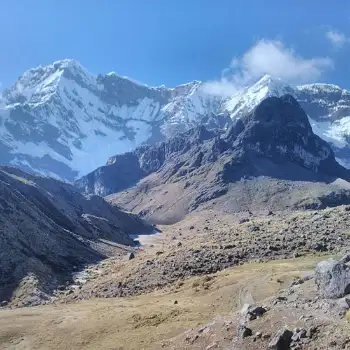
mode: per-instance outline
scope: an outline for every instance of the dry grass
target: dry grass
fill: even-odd
[[[173,337],[188,329],[207,322],[217,315],[226,315],[237,309],[248,295],[255,301],[264,299],[292,282],[294,277],[312,269],[320,258],[273,261],[263,264],[248,264],[216,273],[214,278],[210,276],[189,279],[167,291],[159,291],[130,298],[96,299],[61,305],[52,305],[12,310],[4,310],[0,312],[0,349],[140,349],[160,349],[162,341]],[[278,284],[277,279],[283,282]],[[195,283],[198,287],[192,288]]]

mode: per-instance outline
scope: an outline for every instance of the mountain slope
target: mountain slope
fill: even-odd
[[[112,73],[96,76],[90,73],[74,60],[62,60],[45,67],[38,67],[25,72],[10,89],[5,89],[0,98],[0,163],[18,165],[24,170],[60,178],[70,181],[89,172],[102,165],[112,155],[128,152],[145,143],[153,144],[203,123],[209,129],[227,129],[234,120],[252,111],[254,107],[266,97],[287,94],[294,96],[306,111],[310,119],[314,132],[331,143],[337,157],[344,165],[348,164],[350,152],[348,145],[348,136],[350,132],[350,93],[334,85],[320,84],[307,85],[293,88],[279,80],[266,76],[237,95],[229,98],[224,98],[208,94],[205,83],[196,81],[173,88],[157,87],[150,87]]]
[[[236,121],[226,134],[206,130],[203,126],[195,128],[154,146],[144,146],[124,155],[118,155],[110,159],[109,163],[75,182],[76,186],[86,192],[102,195],[117,194],[107,197],[111,201],[150,216],[157,213],[165,218],[165,213],[175,216],[168,219],[175,221],[201,205],[222,205],[228,210],[238,211],[253,208],[271,207],[278,209],[292,207],[321,207],[346,202],[350,199],[348,191],[339,187],[336,183],[341,184],[340,180],[331,185],[337,178],[343,179],[345,186],[350,179],[350,172],[337,163],[331,147],[313,132],[306,115],[295,99],[289,95],[285,95],[280,98],[270,97],[262,101],[251,113]]]
[[[0,300],[7,300],[24,278],[33,278],[38,280],[38,285],[48,291],[70,276],[70,273],[85,264],[99,260],[109,255],[109,244],[136,245],[129,235],[143,232],[151,232],[152,228],[135,216],[110,205],[98,196],[85,197],[79,193],[70,185],[53,179],[30,175],[16,168],[10,167],[0,167],[0,253],[0,286]]]

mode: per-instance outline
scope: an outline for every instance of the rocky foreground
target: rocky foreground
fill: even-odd
[[[92,297],[111,297],[136,295],[162,288],[186,279],[192,276],[199,276],[213,273],[249,262],[264,262],[277,259],[288,259],[313,255],[331,254],[335,255],[345,253],[349,247],[350,235],[349,227],[350,217],[350,205],[319,211],[289,212],[268,212],[257,214],[250,213],[235,215],[218,213],[213,211],[203,212],[189,217],[176,225],[160,227],[165,231],[161,234],[161,243],[135,249],[136,258],[131,260],[109,259],[88,269],[86,273],[92,277],[88,283],[83,284],[77,288],[69,288],[59,293],[66,300],[88,299]]]
[[[257,304],[244,303],[240,311],[227,317],[218,317],[208,324],[188,331],[176,338],[164,343],[164,348],[175,349],[181,344],[181,349],[272,349],[277,350],[300,349],[350,349],[349,325],[350,317],[350,299],[346,297],[350,284],[349,266],[350,254],[340,260],[330,259],[318,263],[315,272],[300,278],[296,278],[288,288],[280,290],[276,295],[272,296]]]

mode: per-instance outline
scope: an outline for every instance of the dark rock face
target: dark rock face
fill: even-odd
[[[50,282],[55,283],[59,278],[67,275],[81,265],[99,260],[105,257],[104,252],[98,249],[98,243],[102,240],[133,246],[135,242],[128,236],[142,231],[151,232],[152,228],[141,221],[138,217],[124,212],[116,207],[112,207],[100,197],[94,195],[87,198],[76,191],[71,185],[52,179],[28,174],[16,168],[10,167],[0,167],[0,286],[0,299],[6,297],[21,279],[30,274],[37,276],[42,283]]]
[[[280,98],[274,97],[268,98],[260,103],[251,114],[237,122],[228,133],[228,138],[233,144],[233,149],[239,149],[240,147],[245,151],[252,151],[280,162],[288,160],[316,172],[348,179],[350,173],[338,164],[335,159],[334,154],[330,146],[323,140],[312,132],[312,128],[304,111],[293,97],[289,95],[285,95]]]
[[[133,152],[112,157],[106,166],[100,168],[77,181],[75,185],[85,192],[106,195],[119,192],[138,184],[138,193],[144,193],[156,185],[185,182],[184,189],[189,195],[196,194],[190,206],[191,211],[200,204],[221,196],[227,193],[230,184],[251,178],[264,177],[312,182],[317,181],[331,182],[335,178],[350,179],[350,172],[336,162],[333,151],[328,144],[313,133],[307,116],[294,98],[288,94],[280,98],[270,97],[259,104],[252,113],[235,122],[226,134],[206,130],[203,126],[197,127],[154,146],[146,146],[138,148]],[[345,193],[335,193],[330,199],[328,193],[323,201],[336,205],[341,201],[346,201],[349,195]]]

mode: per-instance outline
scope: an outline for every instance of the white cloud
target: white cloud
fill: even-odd
[[[218,81],[209,82],[205,86],[205,90],[210,93],[217,95],[231,95],[240,90],[245,86],[251,83],[266,74],[276,78],[280,78],[284,81],[291,84],[299,84],[309,82],[314,82],[320,78],[324,71],[333,67],[333,61],[327,57],[322,57],[304,58],[297,54],[291,49],[286,47],[281,41],[273,40],[260,40],[253,46],[240,58],[234,58],[229,68],[224,70],[222,78]]]
[[[331,43],[335,48],[342,48],[346,43],[350,41],[350,40],[345,34],[338,31],[332,30],[328,30],[326,33],[326,37]]]

